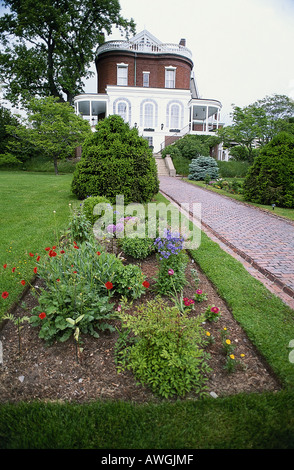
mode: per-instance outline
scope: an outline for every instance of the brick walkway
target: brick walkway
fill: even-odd
[[[294,224],[274,215],[238,202],[230,198],[221,196],[211,191],[200,188],[176,178],[160,176],[160,190],[173,201],[179,203],[201,203],[202,229],[212,238],[216,241],[227,251],[242,262],[246,269],[254,276],[264,283],[269,290],[278,296],[294,310]]]

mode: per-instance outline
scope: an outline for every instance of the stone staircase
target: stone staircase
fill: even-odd
[[[158,154],[153,154],[157,165],[158,175],[159,176],[174,176],[172,175],[171,175],[169,170],[166,164],[165,159],[162,158],[161,153],[156,153]]]

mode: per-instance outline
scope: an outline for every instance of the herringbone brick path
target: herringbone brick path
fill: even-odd
[[[160,176],[160,190],[166,195],[178,203],[201,203],[201,209],[202,227],[207,230],[213,236],[241,260],[246,268],[254,275],[254,270],[257,271],[257,276],[273,292],[294,308],[294,224],[272,214],[238,202],[230,198],[221,196],[211,191],[200,188],[176,178]]]

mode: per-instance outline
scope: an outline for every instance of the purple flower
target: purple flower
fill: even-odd
[[[173,275],[174,274],[174,270],[173,269],[169,269],[168,272],[169,275]]]
[[[107,226],[107,232],[112,233],[114,233],[116,230],[116,226],[113,224],[111,224]]]

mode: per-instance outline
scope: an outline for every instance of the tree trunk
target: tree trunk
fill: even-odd
[[[54,165],[55,175],[58,175],[58,171],[57,158],[54,158],[53,163],[54,161]]]

